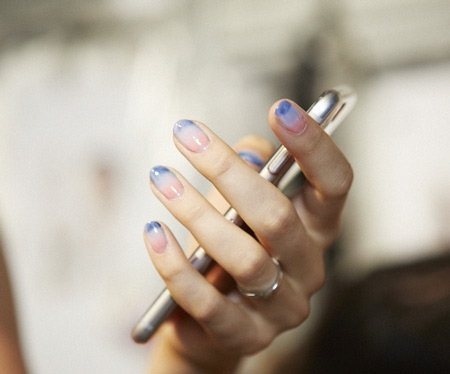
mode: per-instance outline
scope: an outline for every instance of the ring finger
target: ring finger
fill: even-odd
[[[252,290],[265,289],[271,285],[276,277],[277,269],[266,250],[252,237],[226,219],[195,189],[177,172],[161,166],[153,167],[151,172],[152,190],[158,198],[181,223],[190,231],[200,244],[208,253],[225,271],[231,275],[242,288]]]
[[[250,331],[261,330],[260,323],[243,309],[223,295],[190,265],[181,248],[169,229],[163,224],[156,222],[150,222],[145,226],[144,235],[144,240],[153,263],[165,282],[173,298],[190,316],[224,344],[228,346],[234,346],[236,340],[242,346],[244,341],[251,343],[248,332],[242,336],[242,326],[248,326]]]

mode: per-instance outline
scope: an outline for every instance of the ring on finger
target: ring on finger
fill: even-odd
[[[279,285],[283,275],[280,264],[278,260],[272,257],[272,261],[273,261],[277,268],[277,273],[274,282],[267,288],[263,290],[253,290],[251,291],[243,289],[239,284],[237,284],[237,288],[239,292],[243,295],[247,297],[254,297],[266,299],[270,297],[277,289]]]

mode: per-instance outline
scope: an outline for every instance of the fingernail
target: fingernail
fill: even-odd
[[[210,142],[208,136],[202,131],[200,127],[193,122],[189,120],[179,120],[174,126],[174,134],[179,141],[189,150],[193,152],[200,153],[206,149]]]
[[[179,198],[182,194],[184,190],[183,186],[176,176],[170,170],[163,166],[157,166],[151,169],[150,178],[153,183],[157,188],[167,199],[171,200],[175,200]]]
[[[282,100],[279,104],[275,111],[275,114],[279,121],[288,131],[292,133],[299,134],[303,132],[306,128],[306,121],[303,115],[298,111],[296,107],[286,100]]]
[[[238,152],[239,157],[248,163],[254,169],[259,171],[263,165],[263,161],[261,156],[253,150],[249,150],[245,149],[247,150],[242,150]]]
[[[156,221],[152,221],[145,225],[144,230],[146,236],[150,244],[152,249],[157,253],[163,253],[167,246],[167,240],[163,229],[161,225]]]

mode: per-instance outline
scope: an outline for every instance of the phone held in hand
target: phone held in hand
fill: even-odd
[[[307,112],[327,133],[331,134],[351,110],[356,102],[356,94],[352,89],[346,86],[341,86],[323,92]],[[302,176],[301,170],[284,146],[280,145],[261,170],[260,175],[282,190],[287,195],[294,189],[299,189],[299,180]],[[167,289],[164,289],[137,323],[132,332],[132,339],[138,343],[146,343],[161,325],[176,309],[177,305]],[[205,273],[213,262],[202,247],[198,247],[189,259],[191,265],[201,273]],[[231,207],[223,216],[240,227],[244,223],[236,211]]]

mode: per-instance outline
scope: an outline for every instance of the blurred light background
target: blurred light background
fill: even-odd
[[[130,329],[162,285],[148,258],[140,234],[145,222],[156,218],[169,224],[183,243],[187,233],[153,198],[148,187],[148,172],[154,164],[171,165],[184,173],[200,190],[207,191],[207,184],[172,146],[171,134],[173,122],[183,117],[202,121],[230,143],[251,132],[270,137],[266,116],[271,103],[282,97],[292,97],[306,108],[322,90],[341,83],[351,84],[359,94],[358,106],[334,137],[355,168],[355,181],[348,207],[337,270],[349,277],[359,277],[376,267],[439,253],[450,247],[450,31],[450,4],[448,0],[239,1],[85,0],[0,0],[0,221],[13,280],[25,357],[32,373],[136,373],[145,371],[148,347],[134,346],[129,337]]]

